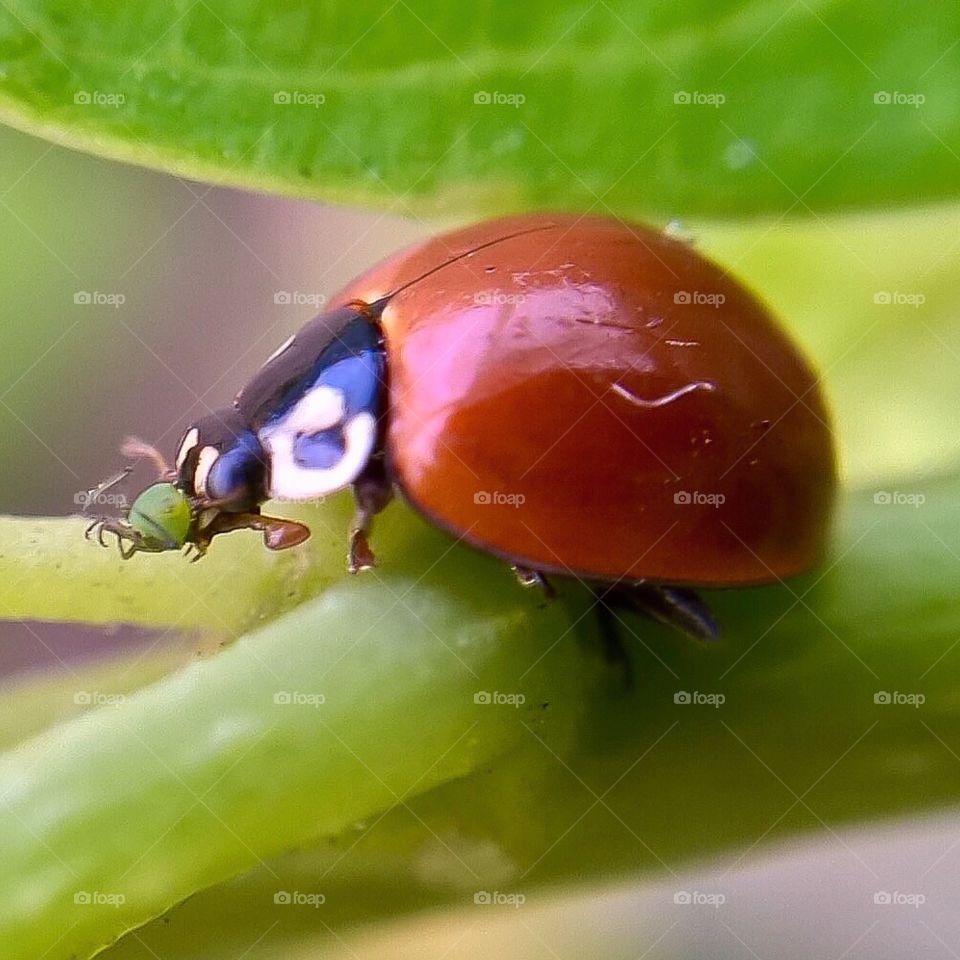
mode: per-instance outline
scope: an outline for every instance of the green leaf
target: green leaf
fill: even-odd
[[[653,5],[637,0],[586,6],[572,1],[516,7],[504,1],[445,9],[421,1],[374,9],[363,5],[220,0],[195,4],[127,4],[117,0],[80,4],[66,0],[11,0],[0,9],[0,116],[13,125],[89,150],[207,180],[415,213],[464,216],[518,208],[564,207],[646,215],[743,214],[882,205],[958,194],[960,52],[949,43],[960,31],[958,6],[923,0],[907,13],[892,0],[839,0],[797,5],[684,2]]]

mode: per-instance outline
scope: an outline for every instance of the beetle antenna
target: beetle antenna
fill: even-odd
[[[121,452],[123,456],[131,460],[146,459],[151,460],[157,468],[159,477],[165,479],[171,476],[172,472],[165,458],[155,447],[136,437],[128,436],[121,446]]]
[[[481,244],[451,258],[435,266],[413,279],[401,285],[368,306],[371,312],[378,315],[395,296],[439,271],[455,263],[470,257],[483,250],[514,238],[528,234],[556,227],[556,223],[550,222],[539,226],[526,228]]]
[[[92,504],[95,504],[101,495],[127,478],[132,471],[132,467],[128,466],[117,473],[109,477],[93,488],[87,491],[83,503],[81,513],[86,513]]]

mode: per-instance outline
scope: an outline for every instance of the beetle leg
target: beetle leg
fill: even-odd
[[[89,541],[95,533],[97,542],[104,548],[111,546],[105,538],[108,532],[116,537],[116,544],[121,556],[125,560],[130,559],[134,553],[142,551],[144,547],[140,535],[120,521],[113,519],[99,518],[87,527],[85,531],[85,536]]]
[[[117,541],[120,554],[123,560],[130,560],[134,554],[139,551],[139,547],[136,541],[133,539],[125,549],[124,544],[124,540],[118,535]]]
[[[382,457],[373,457],[353,484],[353,489],[356,508],[350,529],[348,559],[348,571],[352,574],[374,567],[377,561],[368,541],[374,517],[388,505],[393,497],[393,488]]]
[[[254,529],[262,532],[265,546],[269,549],[276,551],[287,549],[303,542],[310,537],[310,529],[303,524],[290,520],[265,516],[259,513],[245,513],[221,512],[203,529],[203,544],[198,540],[196,544],[199,552],[194,561],[204,554],[209,543],[215,535],[241,529]]]
[[[622,672],[625,689],[631,689],[633,684],[633,665],[619,629],[614,611],[616,604],[610,602],[608,595],[597,589],[595,592],[595,612],[604,656],[608,663],[619,668]]]
[[[516,577],[520,585],[526,588],[530,588],[539,587],[546,599],[554,599],[556,596],[556,592],[551,583],[545,574],[538,570],[518,565],[512,565],[511,569]]]
[[[256,522],[250,524],[251,527],[262,531],[265,546],[269,549],[275,551],[283,550],[299,545],[309,538],[311,531],[306,525],[290,520],[259,515],[251,515],[256,517]]]
[[[603,594],[603,599],[609,606],[634,610],[675,629],[697,641],[715,641],[719,639],[719,628],[708,607],[695,591],[687,588],[641,582],[629,584],[617,584]]]

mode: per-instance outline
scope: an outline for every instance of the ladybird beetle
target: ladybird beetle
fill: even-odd
[[[421,515],[459,539],[510,563],[524,582],[548,586],[549,575],[574,576],[696,636],[714,637],[717,627],[691,588],[767,584],[815,566],[824,551],[837,481],[830,425],[816,377],[795,346],[757,299],[688,243],[659,231],[607,217],[544,213],[488,221],[430,239],[384,261],[348,285],[327,310],[280,346],[232,403],[189,426],[179,445],[175,466],[160,477],[188,499],[193,520],[188,533],[140,544],[150,516],[147,503],[125,522],[101,522],[133,551],[193,545],[201,556],[215,534],[246,527],[262,530],[267,547],[283,550],[310,535],[305,525],[260,514],[265,500],[311,500],[352,485],[357,508],[350,534],[349,569],[354,572],[375,563],[368,541],[372,521],[398,491]]]

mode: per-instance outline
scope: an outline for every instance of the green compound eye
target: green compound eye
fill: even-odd
[[[130,525],[142,538],[144,547],[149,550],[156,551],[179,549],[186,543],[192,521],[192,513],[188,499],[183,493],[170,483],[160,482],[145,489],[133,502],[127,518]]]

